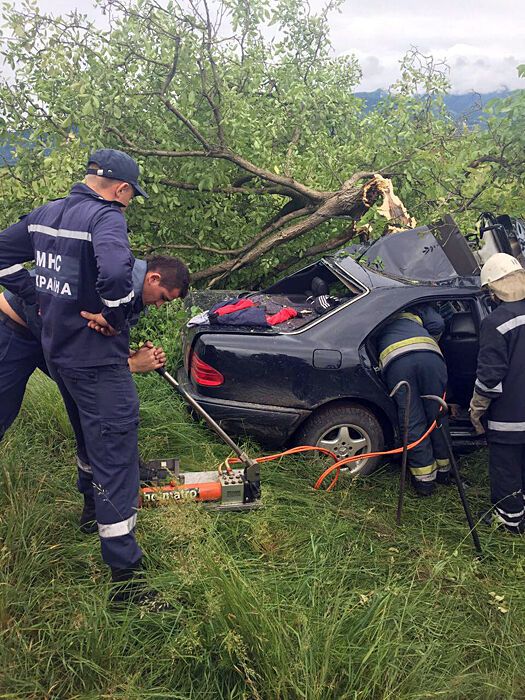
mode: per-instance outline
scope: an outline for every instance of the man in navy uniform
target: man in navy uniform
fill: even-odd
[[[480,276],[482,286],[489,289],[498,306],[481,322],[480,345],[475,386],[470,408],[471,420],[478,434],[486,432],[489,449],[489,471],[494,520],[512,534],[521,535],[525,533],[525,380],[524,364],[525,354],[525,271],[513,256],[503,253],[497,253],[489,258],[482,268]]]
[[[425,431],[435,418],[437,410],[435,403],[421,398],[422,394],[444,395],[447,383],[447,368],[437,341],[443,332],[445,323],[440,314],[429,304],[423,304],[396,315],[384,328],[378,340],[379,362],[387,386],[391,391],[399,381],[406,380],[411,386],[411,398],[408,428],[408,443],[416,441]],[[408,453],[408,464],[412,477],[412,485],[419,496],[432,496],[436,482],[448,485],[450,481],[450,467],[447,446],[441,431],[449,429],[445,421],[440,431],[434,430],[428,438]],[[404,392],[398,392],[395,396],[400,424],[403,426],[406,396]]]
[[[49,375],[41,344],[41,321],[36,306],[27,306],[21,298],[7,291],[0,295],[0,370],[0,440],[19,413],[28,379],[37,367]],[[133,268],[133,286],[134,292],[133,311],[130,321],[131,327],[137,323],[142,312],[150,305],[160,306],[173,299],[186,296],[189,283],[189,273],[184,263],[176,257],[156,256],[147,261],[136,259]],[[77,440],[78,487],[85,496],[85,503],[80,524],[83,532],[97,532],[94,497],[91,482],[92,478],[78,414],[73,405],[69,405],[69,415]],[[164,351],[148,341],[136,351],[130,353],[128,363],[131,373],[146,373],[162,367],[166,359]],[[93,314],[82,312],[87,322],[92,323]]]
[[[30,305],[37,303],[42,322],[42,346],[47,367],[58,385],[68,409],[73,405],[78,414],[92,475],[96,515],[103,559],[110,566],[114,583],[113,600],[147,601],[151,593],[140,584],[142,553],[135,537],[139,480],[138,435],[138,396],[128,365],[130,320],[133,312],[134,295],[132,273],[134,261],[130,248],[124,211],[135,195],[148,196],[138,183],[139,170],[135,161],[124,152],[102,148],[90,156],[84,182],[75,184],[67,197],[48,203],[32,211],[0,234],[0,283]],[[92,314],[92,321],[101,325],[108,335],[96,332],[86,324],[81,312]],[[21,264],[35,260],[35,281]]]

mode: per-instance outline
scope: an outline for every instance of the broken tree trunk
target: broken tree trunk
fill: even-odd
[[[289,242],[310,231],[332,218],[347,217],[357,222],[385,191],[383,184],[384,177],[368,174],[357,174],[344,184],[340,191],[327,193],[316,192],[317,203],[310,203],[293,213],[302,217],[300,221],[270,232],[240,254],[192,274],[192,282],[209,280],[207,286],[211,288],[233,272],[249,265],[274,248]],[[359,186],[355,183],[365,177],[370,177],[364,185]],[[275,227],[279,222],[275,222],[271,225]]]

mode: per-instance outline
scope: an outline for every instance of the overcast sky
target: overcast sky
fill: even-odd
[[[483,93],[504,88],[525,88],[525,80],[518,78],[516,66],[525,62],[525,0],[346,0],[341,14],[335,13],[331,16],[332,40],[336,54],[353,53],[358,57],[363,73],[363,79],[358,89],[364,91],[386,88],[399,77],[399,60],[412,46],[439,59],[445,59],[450,67],[450,77],[453,92],[468,92],[472,90]],[[41,9],[55,13],[66,13],[75,7],[91,15],[96,15],[90,0],[38,0]],[[309,0],[313,9],[322,6],[324,0]]]

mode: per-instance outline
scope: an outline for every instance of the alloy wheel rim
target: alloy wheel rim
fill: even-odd
[[[367,432],[360,426],[349,423],[342,423],[331,427],[318,440],[317,445],[333,452],[341,459],[360,454],[370,452],[372,449],[371,439]],[[354,473],[360,471],[368,460],[364,459],[349,464],[348,467],[342,467],[346,470],[350,473]]]

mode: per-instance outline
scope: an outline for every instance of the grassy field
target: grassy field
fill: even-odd
[[[437,498],[422,501],[407,495],[403,527],[396,528],[397,469],[388,465],[368,479],[344,480],[334,493],[316,492],[311,488],[324,463],[308,459],[289,459],[262,466],[265,508],[250,514],[213,514],[191,504],[141,511],[137,535],[147,555],[150,582],[174,605],[175,611],[158,616],[134,610],[116,614],[107,610],[108,573],[101,561],[97,536],[83,536],[76,527],[81,503],[75,489],[74,448],[72,436],[55,387],[43,375],[33,377],[21,416],[0,446],[0,698],[45,700],[63,698],[239,700],[418,699],[424,698],[502,700],[525,699],[525,541],[480,527],[485,557],[476,561],[456,490],[441,487]],[[180,400],[155,376],[140,378],[143,457],[179,456],[184,469],[212,468],[228,450],[204,428],[191,422]],[[463,460],[463,469],[474,485],[469,492],[474,511],[487,503],[486,455],[482,453]]]

